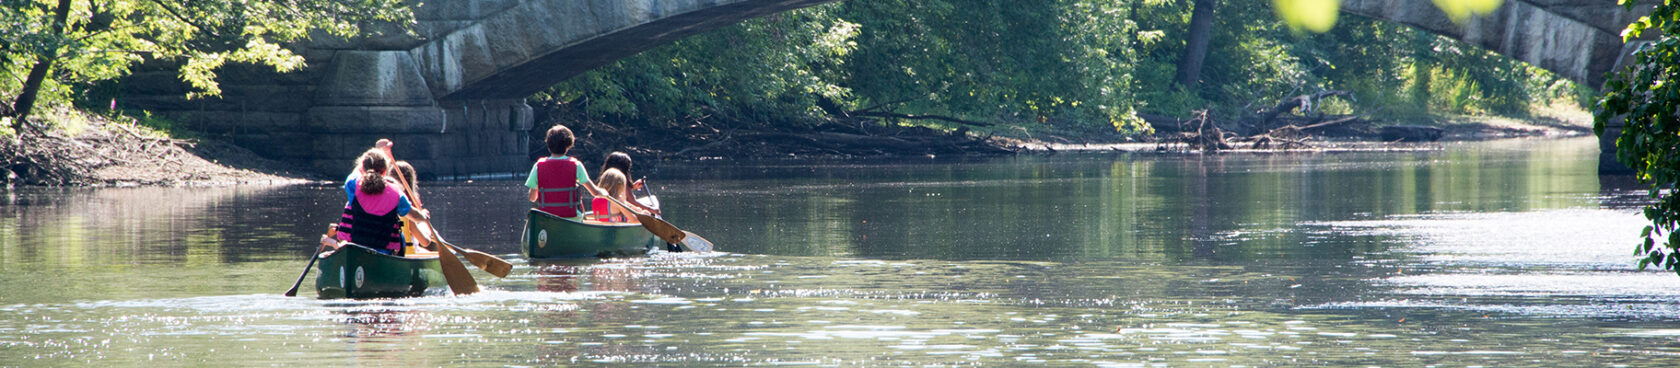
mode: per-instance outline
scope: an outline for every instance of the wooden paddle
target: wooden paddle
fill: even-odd
[[[428,221],[415,221],[415,230],[422,233],[417,236],[433,244],[442,244],[452,249],[454,253],[464,257],[475,266],[499,278],[504,277],[510,273],[512,267],[511,263],[493,255],[476,250],[460,247],[448,242],[441,237],[441,233],[437,232]]]
[[[442,244],[454,251],[462,255],[478,268],[499,278],[505,277],[511,272],[512,264],[498,257],[477,250],[459,247],[441,238],[441,233],[434,232],[434,244]]]
[[[614,197],[609,195],[600,198],[605,198],[634,215],[644,228],[668,243],[680,245],[685,251],[702,252],[709,252],[712,248],[711,243],[698,236],[690,237],[693,233],[682,230],[669,223],[657,218],[650,214],[644,213]],[[579,185],[584,185],[581,181]]]
[[[447,247],[436,247],[445,279],[454,294],[461,295],[475,293],[479,291],[476,281],[462,263]],[[436,232],[427,221],[416,221],[414,229],[422,237],[429,239],[436,239]]]
[[[284,293],[284,296],[291,297],[296,296],[301,284],[310,272],[316,262],[320,257],[320,253],[314,253],[310,259],[303,272],[296,281],[293,286]]]

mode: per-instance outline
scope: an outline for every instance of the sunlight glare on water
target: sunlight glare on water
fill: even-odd
[[[516,265],[507,279],[472,270],[484,293],[361,301],[313,299],[310,276],[299,298],[278,295],[295,281],[322,226],[337,217],[344,193],[333,185],[262,188],[22,189],[10,193],[0,215],[0,366],[202,366],[345,365],[487,367],[573,365],[662,366],[888,365],[1225,366],[1654,366],[1675,354],[1680,297],[1674,275],[1635,271],[1629,255],[1640,228],[1639,188],[1595,176],[1596,148],[1591,140],[1442,144],[1439,151],[1197,156],[1115,153],[834,163],[808,162],[651,163],[645,171],[661,197],[667,219],[716,243],[721,252],[703,255],[666,253],[606,260],[534,261],[517,256],[525,204],[521,183],[506,181],[433,183],[423,186],[437,224],[455,243],[504,256]]]

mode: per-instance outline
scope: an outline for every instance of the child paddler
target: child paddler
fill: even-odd
[[[581,220],[583,211],[582,192],[586,190],[592,195],[599,197],[605,196],[607,192],[590,181],[587,171],[580,161],[566,155],[576,140],[570,129],[562,125],[555,125],[546,132],[545,144],[551,155],[538,160],[533,166],[525,186],[529,187],[528,198],[540,210],[559,217]]]
[[[429,221],[428,216],[422,211],[414,211],[401,183],[390,176],[394,163],[385,150],[376,148],[366,151],[358,160],[357,173],[352,175],[346,186],[349,198],[340,221],[329,233],[334,236],[322,238],[323,251],[329,248],[335,249],[347,242],[354,242],[384,254],[401,255],[405,252],[401,218],[405,217],[412,221]]]

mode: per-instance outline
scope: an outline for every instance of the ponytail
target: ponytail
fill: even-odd
[[[362,192],[368,194],[378,194],[384,192],[386,185],[383,175],[373,170],[365,170],[362,174],[359,180],[359,185]]]
[[[370,194],[378,194],[384,192],[386,188],[385,176],[383,173],[388,170],[390,159],[386,157],[384,152],[376,148],[366,152],[359,158],[360,168],[363,170],[358,179],[358,185],[363,193]]]

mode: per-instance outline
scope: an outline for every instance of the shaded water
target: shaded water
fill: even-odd
[[[1090,154],[959,160],[667,164],[637,173],[650,177],[672,223],[710,238],[724,254],[668,254],[597,262],[531,263],[513,255],[525,208],[522,188],[514,181],[430,183],[423,190],[442,230],[458,244],[509,256],[517,268],[504,280],[474,271],[486,292],[470,296],[354,301],[280,297],[302,269],[313,239],[337,214],[343,193],[331,185],[269,188],[20,189],[6,193],[0,212],[0,366],[283,365],[457,366],[612,365],[1016,365],[1032,363],[1098,366],[1553,366],[1658,365],[1680,353],[1680,277],[1633,270],[1630,249],[1641,226],[1636,186],[1596,177],[1596,142],[1576,139],[1445,145],[1443,151],[1197,156]]]

